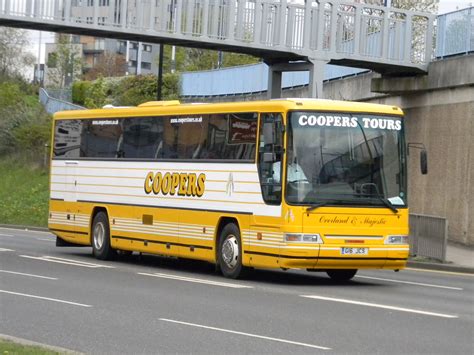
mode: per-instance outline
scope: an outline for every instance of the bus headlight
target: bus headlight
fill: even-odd
[[[385,244],[408,244],[408,236],[406,235],[389,235],[385,240]]]
[[[284,242],[292,242],[309,243],[313,243],[322,244],[323,243],[322,239],[319,234],[305,234],[289,233],[285,233],[284,236]]]

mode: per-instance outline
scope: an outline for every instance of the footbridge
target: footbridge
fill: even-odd
[[[236,52],[261,57],[269,66],[269,97],[280,97],[282,73],[286,71],[310,71],[310,96],[316,97],[321,96],[324,64],[331,64],[370,69],[386,75],[412,75],[424,73],[431,58],[434,16],[424,13],[337,0],[131,0],[0,0],[0,25],[23,28],[121,39]]]

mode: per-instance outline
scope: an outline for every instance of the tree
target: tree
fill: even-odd
[[[107,96],[107,90],[106,85],[102,77],[93,82],[89,87],[86,92],[85,105],[86,107],[91,109],[96,108],[101,108],[108,103]]]
[[[55,51],[49,54],[47,61],[46,85],[58,88],[64,88],[70,86],[74,80],[80,76],[82,72],[82,65],[83,61],[82,58],[81,45],[71,43],[69,35],[59,35]]]
[[[190,71],[195,71],[216,69],[218,66],[218,51],[195,48],[176,47],[175,64],[175,69],[177,72]],[[227,52],[223,53],[223,60],[222,67],[228,67],[241,65],[258,63],[261,59],[249,55]],[[166,45],[164,47],[164,56],[163,69],[164,73],[170,73],[172,68],[172,62],[171,58],[172,46]]]
[[[106,51],[100,55],[97,62],[93,68],[85,74],[85,80],[94,80],[100,77],[107,77],[124,76],[126,72],[127,66],[126,60],[124,55],[114,53],[112,52]]]
[[[397,8],[415,11],[427,12],[429,13],[436,14],[438,10],[439,0],[392,0],[391,6]]]
[[[27,32],[23,30],[5,27],[0,27],[0,77],[7,77],[22,76],[24,68],[33,65],[35,58],[32,54],[27,51],[29,43]]]
[[[432,58],[425,58],[425,47],[427,36],[432,36],[433,40],[432,42],[434,47],[435,42],[434,37],[434,33],[426,33],[426,25],[428,20],[421,17],[413,17],[412,38],[412,59],[416,62],[430,61]],[[437,14],[438,10],[439,0],[392,0],[392,7],[408,10],[425,12],[433,14]]]

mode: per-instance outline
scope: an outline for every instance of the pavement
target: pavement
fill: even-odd
[[[424,269],[439,270],[453,272],[461,272],[474,274],[474,247],[469,247],[454,243],[448,243],[447,247],[446,260],[444,263],[438,262],[434,262],[430,260],[420,260],[419,258],[415,258],[408,261],[407,267]],[[49,231],[48,228],[41,227],[0,224],[0,227],[37,231]]]
[[[408,263],[408,267],[426,269],[442,270],[444,271],[474,273],[474,247],[469,247],[453,243],[448,243],[447,247],[446,256],[446,263],[424,261],[416,260],[410,260]]]

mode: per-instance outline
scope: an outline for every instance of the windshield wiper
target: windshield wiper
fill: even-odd
[[[394,213],[398,213],[398,209],[387,199],[382,197],[383,196],[377,195],[377,198],[388,208]]]
[[[371,194],[368,196],[372,196],[375,197],[380,201],[388,208],[394,213],[398,213],[398,209],[387,199],[383,197],[380,193],[376,184],[374,183],[365,183],[361,185],[361,187],[362,191],[364,187],[368,185],[369,186],[373,186],[376,194],[375,195]]]
[[[329,200],[315,204],[312,204],[308,207],[307,207],[306,211],[309,212],[318,208],[321,207],[328,205],[331,203],[335,203],[336,200]]]

